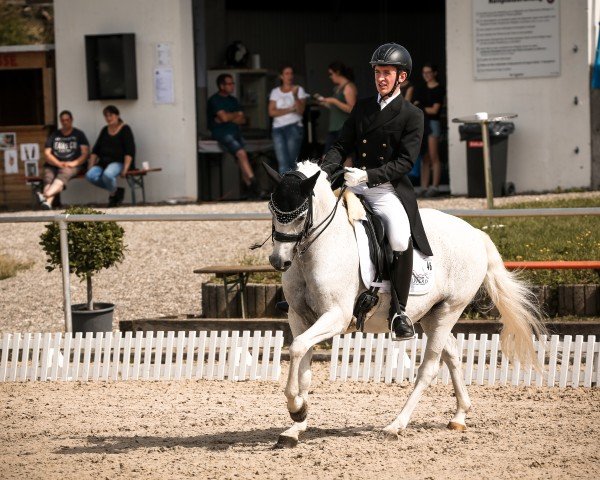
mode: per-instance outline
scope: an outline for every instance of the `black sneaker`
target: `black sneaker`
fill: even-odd
[[[108,207],[111,208],[115,207],[122,203],[122,202],[124,198],[124,189],[120,187],[119,186],[114,194],[109,196],[109,198]]]
[[[117,200],[117,205],[119,205],[123,203],[125,192],[124,188],[118,187],[115,195]]]
[[[51,204],[47,201],[46,200],[40,203],[40,205],[42,210],[52,210],[52,208]]]
[[[37,200],[40,205],[47,201],[46,200],[46,199],[42,192],[38,191],[35,191]]]

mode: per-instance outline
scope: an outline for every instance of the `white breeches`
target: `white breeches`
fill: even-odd
[[[365,183],[348,189],[358,195],[362,195],[373,210],[383,221],[386,235],[391,247],[393,251],[404,251],[408,249],[410,236],[411,236],[410,223],[407,214],[392,185],[389,182],[372,188],[367,187]]]

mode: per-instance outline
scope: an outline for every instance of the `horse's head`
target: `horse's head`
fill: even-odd
[[[303,168],[281,175],[266,164],[263,164],[268,174],[275,182],[276,186],[269,203],[269,208],[273,216],[273,251],[269,258],[271,265],[279,271],[286,271],[291,265],[301,243],[308,235],[312,226],[313,204],[313,190],[322,171],[316,164],[307,165]]]

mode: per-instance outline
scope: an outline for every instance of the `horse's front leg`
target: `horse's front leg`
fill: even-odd
[[[288,410],[292,419],[295,423],[292,427],[281,434],[278,442],[279,446],[296,446],[298,439],[298,434],[306,429],[306,420],[308,409],[307,396],[311,378],[310,362],[312,353],[312,347],[322,341],[344,332],[347,326],[348,321],[340,307],[334,307],[325,313],[307,330],[295,338],[290,347],[290,363],[287,383],[285,390]]]

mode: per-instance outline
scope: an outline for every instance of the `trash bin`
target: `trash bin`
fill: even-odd
[[[514,193],[514,185],[506,183],[508,136],[514,132],[514,122],[489,122],[490,157],[492,174],[493,192],[493,197],[508,195]],[[467,177],[468,197],[485,198],[486,194],[483,153],[483,142],[481,132],[481,125],[476,123],[459,124],[460,141],[466,141],[467,157]]]

